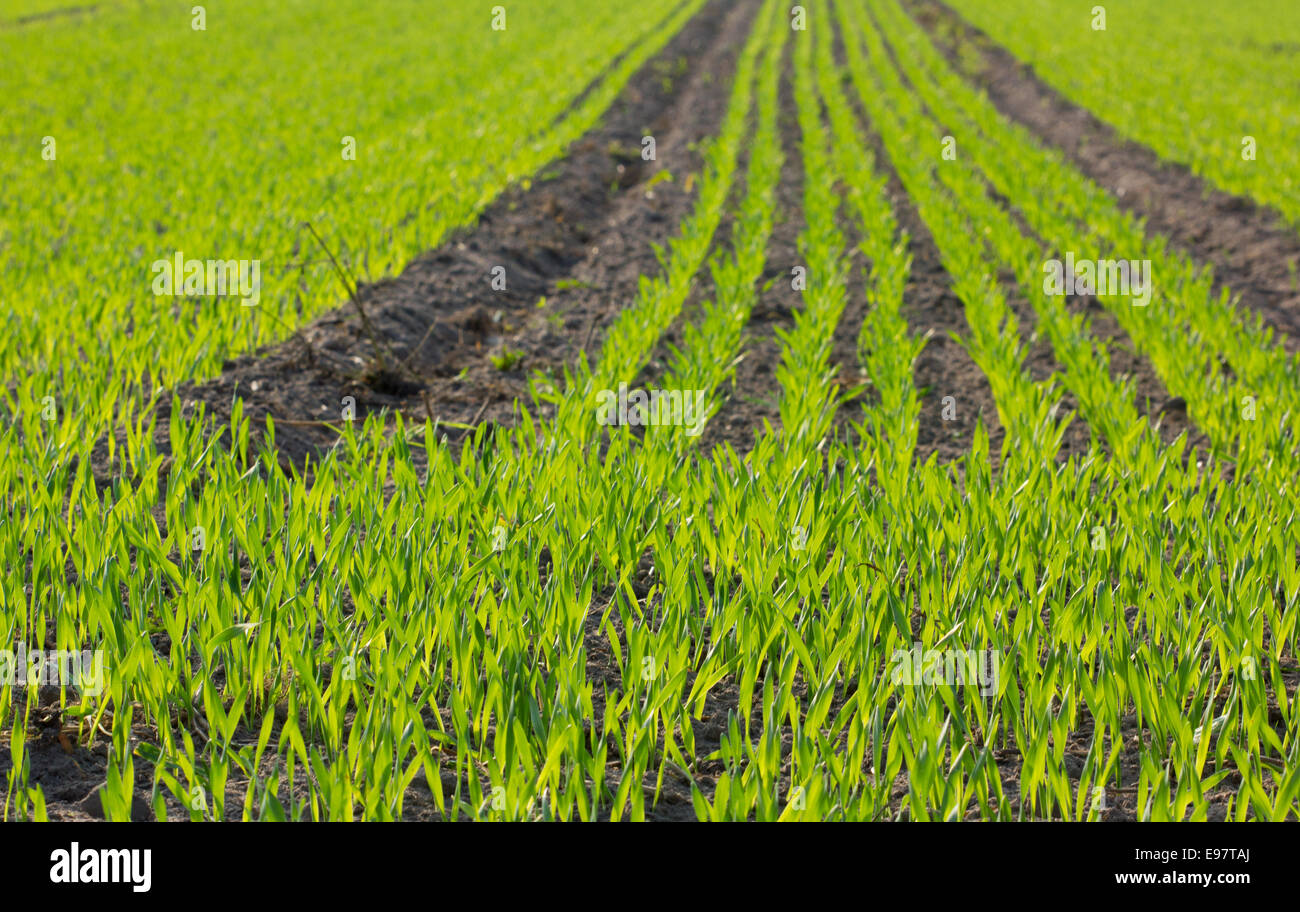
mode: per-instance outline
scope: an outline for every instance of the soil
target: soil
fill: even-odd
[[[357,299],[374,331],[368,333],[353,301],[319,317],[283,342],[226,362],[220,377],[176,389],[176,400],[189,416],[201,405],[219,421],[228,419],[234,394],[242,397],[256,446],[268,414],[276,419],[276,446],[281,462],[299,465],[334,446],[344,397],[353,396],[357,421],[383,409],[467,424],[511,421],[515,399],[528,400],[528,378],[533,370],[552,372],[598,350],[606,328],[636,293],[639,276],[659,271],[651,244],[667,245],[693,205],[702,141],[716,133],[730,100],[731,75],[759,7],[759,0],[713,0],[631,79],[598,124],[531,182],[508,189],[480,215],[479,221],[412,262],[398,277],[359,287]],[[95,792],[104,782],[109,760],[105,738],[88,748],[58,709],[56,692],[32,712],[31,784],[42,786],[51,819],[79,820],[103,818]],[[103,441],[95,452],[94,476],[103,487],[115,475]],[[166,429],[172,402],[159,402],[156,443],[159,453],[171,452]],[[233,774],[228,787],[227,817],[238,817],[246,781]],[[137,797],[151,792],[153,769],[142,759],[135,760]],[[414,788],[406,817],[417,820],[433,813]],[[641,160],[641,138],[649,134],[656,138],[656,161]],[[506,269],[506,289],[493,290],[491,269],[498,264]],[[188,812],[167,795],[168,819],[188,819]],[[136,725],[136,740],[156,743],[157,734]],[[491,361],[507,352],[523,354],[514,365]],[[239,730],[234,741],[256,743],[257,733]],[[0,758],[0,778],[11,765],[7,751]],[[151,817],[142,805],[133,811]]]
[[[696,143],[715,132],[729,101],[731,74],[759,0],[714,0],[631,80],[601,122],[531,183],[508,189],[469,227],[411,263],[399,276],[360,288],[356,299],[374,330],[368,333],[352,302],[318,318],[285,342],[228,362],[220,377],[176,391],[182,408],[224,418],[237,391],[257,432],[264,416],[275,415],[280,458],[295,464],[334,445],[337,434],[322,422],[338,422],[343,397],[354,397],[357,419],[384,409],[465,424],[512,422],[515,400],[526,400],[531,371],[552,372],[598,350],[606,328],[636,293],[638,277],[659,270],[651,244],[666,244],[693,205],[690,178],[702,166]],[[1181,182],[1165,174],[1173,165],[1144,170],[1144,149],[1117,140],[1088,114],[1062,101],[995,47],[985,49],[993,64],[983,72],[998,105],[1074,155],[1086,171],[1111,189],[1123,185],[1122,205],[1150,218],[1151,229],[1174,237],[1202,262],[1212,262],[1248,305],[1295,329],[1295,300],[1277,301],[1274,288],[1285,262],[1265,263],[1265,252],[1296,255],[1300,242],[1285,246],[1268,212],[1231,205],[1223,211],[1236,232],[1216,224],[1221,201],[1183,170]],[[934,243],[859,106],[862,133],[873,148],[900,226],[909,234],[913,264],[903,303],[911,332],[930,337],[913,374],[923,399],[916,459],[954,460],[967,454],[976,421],[983,418],[995,455],[1003,438],[988,380],[951,335],[967,333],[965,315]],[[798,299],[788,282],[803,221],[800,137],[787,75],[782,87],[780,125],[786,157],[764,285],[746,332],[732,396],[700,441],[706,449],[724,442],[746,451],[764,418],[776,423],[776,327],[790,328]],[[69,737],[68,725],[45,693],[32,716],[31,782],[42,786],[53,819],[92,819],[103,815],[95,791],[104,782],[107,766],[106,738],[91,750]],[[701,720],[692,721],[697,741],[696,782],[710,798],[722,765],[704,758],[717,748],[740,698],[735,680],[725,679],[709,690]],[[623,676],[600,622],[612,592],[593,599],[586,626],[587,678],[596,685],[594,720],[604,718],[600,682],[617,686]],[[844,387],[857,382],[856,336],[863,312],[861,287],[854,285],[832,352]],[[1097,312],[1093,329],[1112,341],[1113,369],[1138,376],[1139,399],[1165,396],[1143,360],[1124,348],[1121,331]],[[1137,725],[1125,729],[1120,788],[1111,795],[1107,819],[1136,817]],[[670,771],[651,819],[694,819],[689,783]],[[1020,759],[1013,748],[995,752],[1011,811],[1017,812]],[[1092,732],[1086,719],[1071,735],[1064,762],[1076,778]],[[417,777],[404,816],[417,820],[437,816]],[[654,560],[646,555],[633,583],[639,599],[646,599]],[[1052,372],[1051,353],[1035,343],[1030,352],[1030,372]],[[232,776],[226,815],[238,817],[246,780]],[[906,779],[893,783],[891,815],[905,817]],[[148,795],[154,770],[136,760],[137,795]],[[657,138],[657,162],[640,160],[640,139],[649,132]],[[713,290],[706,274],[698,280],[686,316]],[[1211,797],[1213,818],[1233,791],[1229,780]],[[942,398],[957,397],[957,420],[941,420]],[[505,266],[506,289],[493,290],[490,270]],[[189,813],[169,797],[168,817],[183,820]],[[158,733],[136,726],[137,739],[156,742]],[[791,736],[784,730],[782,760],[789,767]],[[621,770],[611,764],[606,785],[617,787]],[[240,729],[235,743],[252,743],[257,734]],[[163,403],[157,426],[166,429],[170,403]],[[856,231],[844,224],[849,250],[855,249]],[[852,282],[861,282],[861,260],[855,256]],[[919,7],[951,16],[932,0]],[[446,772],[443,788],[455,788],[455,774]],[[1027,341],[1033,326],[1019,309]],[[1283,673],[1293,682],[1298,672],[1291,662]],[[831,717],[850,695],[838,693]],[[0,777],[11,761],[0,754]],[[661,344],[650,367],[663,361]],[[667,171],[673,180],[649,182]],[[762,725],[758,705],[750,722]]]
[[[1214,188],[1183,164],[1162,159],[1147,147],[1125,138],[1090,111],[1068,100],[985,34],[939,0],[905,0],[911,14],[949,54],[950,61],[985,90],[1000,111],[1061,150],[1088,177],[1111,193],[1122,209],[1146,220],[1148,235],[1161,235],[1197,263],[1214,266],[1216,297],[1226,285],[1240,300],[1240,304],[1261,315],[1266,325],[1287,336],[1280,342],[1291,355],[1300,350],[1300,287],[1293,276],[1300,267],[1300,233],[1277,212],[1250,199]],[[974,56],[956,54],[951,37],[980,53]]]
[[[1140,355],[1110,312],[1094,296],[1079,296],[1074,300],[1090,323],[1092,335],[1104,344],[1110,356],[1111,374],[1118,379],[1131,378],[1134,384],[1135,406],[1141,414],[1145,414],[1166,445],[1189,427],[1186,410],[1170,397],[1149,359]],[[1034,382],[1043,382],[1054,376],[1063,377],[1066,369],[1056,358],[1049,337],[1037,331],[1037,314],[1022,293],[1013,270],[1004,267],[997,277],[1008,306],[1015,316],[1020,339],[1025,347],[1022,363]],[[1057,457],[1062,463],[1072,457],[1084,458],[1094,442],[1103,456],[1109,452],[1109,442],[1102,436],[1094,433],[1078,410],[1078,398],[1062,383],[1058,384],[1059,414],[1076,413],[1063,434]],[[1004,207],[1023,236],[1041,241],[1023,217],[996,189],[987,185],[989,197]],[[941,36],[936,36],[936,43],[952,65],[959,66],[962,59],[956,48],[943,44]],[[1192,445],[1208,442],[1208,437],[1190,427]],[[942,125],[942,112],[930,111],[931,116]],[[900,72],[900,77],[907,85],[908,79]]]
[[[982,421],[990,438],[990,457],[996,467],[1004,434],[988,378],[954,336],[964,337],[970,333],[963,302],[955,293],[931,231],[915,207],[854,89],[845,93],[859,120],[859,132],[874,154],[876,170],[887,178],[886,194],[901,232],[906,233],[912,262],[903,299],[903,310],[911,335],[928,338],[913,369],[913,382],[921,401],[915,457],[920,464],[935,456],[941,464],[951,462],[968,455],[977,423]],[[838,65],[848,66],[841,36],[837,33],[834,44]],[[945,421],[943,398],[951,396],[955,399],[955,417]]]
[[[353,398],[356,421],[383,409],[460,424],[512,421],[516,401],[529,402],[528,380],[535,370],[558,377],[563,366],[598,351],[606,326],[635,298],[639,276],[659,271],[652,244],[666,245],[693,205],[693,175],[702,168],[699,142],[715,133],[728,104],[730,74],[758,7],[757,0],[736,3],[714,0],[630,80],[601,122],[530,183],[508,189],[471,225],[408,265],[400,276],[360,287],[356,299],[316,319],[288,340],[227,362],[217,379],[179,387],[176,395],[188,415],[202,402],[209,416],[226,420],[236,390],[259,438],[267,415],[274,416],[280,461],[297,464],[334,446],[346,396]],[[647,134],[656,138],[656,161],[642,161],[640,140]],[[505,289],[493,288],[493,269],[504,267]],[[166,429],[171,403],[160,404],[158,427]],[[374,335],[365,328],[356,306],[364,309]]]
[[[787,40],[782,75],[778,90],[778,125],[784,158],[776,193],[776,209],[758,294],[740,340],[739,360],[730,383],[722,387],[729,395],[716,416],[707,424],[698,444],[705,454],[724,441],[741,454],[751,450],[766,420],[776,429],[780,428],[779,410],[780,390],[776,375],[782,353],[774,331],[792,331],[794,312],[801,304],[799,292],[793,290],[790,280],[793,268],[804,261],[798,247],[798,237],[805,228],[802,205],[804,177],[800,132],[792,86],[792,50]]]

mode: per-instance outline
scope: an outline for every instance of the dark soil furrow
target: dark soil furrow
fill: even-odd
[[[1266,325],[1287,336],[1282,343],[1290,355],[1300,351],[1300,288],[1295,277],[1300,264],[1300,235],[1275,211],[1248,198],[1215,189],[1183,165],[1162,159],[1148,148],[1123,137],[1088,110],[1069,101],[987,35],[939,0],[904,0],[910,12],[952,62],[986,91],[991,101],[1002,113],[1061,150],[1088,177],[1111,193],[1120,208],[1146,220],[1147,234],[1164,236],[1195,261],[1214,267],[1217,294],[1226,285],[1245,307],[1262,316]],[[978,49],[978,55],[958,54],[955,46]]]
[[[690,0],[677,0],[664,5],[661,17],[649,31],[626,46],[622,51],[610,58],[592,80],[577,94],[563,108],[540,133],[544,134],[559,128],[567,117],[582,106],[591,96],[610,76],[616,72],[631,53],[643,42],[676,16]],[[673,71],[674,61],[670,58],[662,58],[655,63],[658,71],[666,76]]]
[[[1170,398],[1149,360],[1138,353],[1114,316],[1093,296],[1080,296],[1078,305],[1085,309],[1091,335],[1105,344],[1110,357],[1110,370],[1114,378],[1132,377],[1135,385],[1135,406],[1141,414],[1145,414],[1167,444],[1188,427],[1186,411]],[[1021,290],[1014,271],[1004,265],[998,270],[998,279],[1008,305],[1016,316],[1019,334],[1026,348],[1024,364],[1034,382],[1044,382],[1054,374],[1064,377],[1066,371],[1055,355],[1052,344],[1046,333],[1038,331],[1036,312]],[[1064,433],[1057,461],[1087,454],[1091,435],[1084,416],[1077,415]],[[989,197],[1001,206],[1022,236],[1042,245],[1042,241],[1012,201],[1006,199],[981,175]],[[1060,390],[1061,412],[1078,411],[1078,399],[1071,390],[1063,386]],[[948,133],[939,115],[918,97],[918,103]],[[1109,442],[1099,434],[1096,441],[1102,454],[1109,453]],[[1193,434],[1193,443],[1205,440],[1203,435]],[[900,79],[909,86],[911,81],[900,71]],[[890,55],[896,58],[896,50],[890,45]]]
[[[718,290],[711,265],[716,257],[729,256],[734,246],[734,235],[748,190],[748,179],[751,154],[750,141],[740,143],[737,151],[735,172],[724,210],[712,238],[709,251],[701,267],[692,278],[688,292],[679,313],[655,343],[648,358],[630,388],[648,389],[661,381],[675,360],[675,349],[680,350],[684,343],[685,327],[699,323],[704,317],[704,306],[717,298]],[[758,122],[757,101],[755,97],[750,109],[744,134],[751,139]]]
[[[798,237],[804,228],[803,201],[804,173],[797,112],[793,91],[793,42],[787,41],[782,69],[777,120],[784,158],[776,193],[776,206],[772,231],[767,243],[766,260],[757,297],[741,339],[739,360],[730,383],[724,386],[728,398],[706,427],[698,444],[705,454],[726,441],[740,454],[750,451],[766,419],[775,429],[779,428],[780,388],[775,377],[782,353],[774,329],[792,330],[794,309],[800,305],[799,292],[792,288],[792,270],[803,262],[798,249]]]
[[[990,439],[990,458],[996,463],[1005,432],[1001,425],[989,380],[963,347],[950,334],[965,335],[968,331],[963,302],[956,295],[933,236],[906,190],[851,81],[845,81],[845,93],[859,121],[860,132],[874,156],[876,169],[887,178],[886,194],[900,228],[908,237],[908,251],[913,260],[904,293],[903,314],[913,335],[929,337],[914,366],[913,379],[920,398],[916,458],[921,463],[937,452],[940,462],[950,462],[968,454],[977,421],[982,418]],[[835,46],[837,66],[845,67],[845,52],[837,30]],[[943,398],[950,396],[954,399],[955,416],[945,421]]]
[[[516,400],[528,402],[528,379],[535,370],[557,377],[584,352],[593,358],[606,327],[635,296],[640,276],[660,271],[651,243],[667,244],[691,209],[695,175],[703,165],[697,144],[716,131],[728,104],[731,75],[759,3],[713,0],[630,80],[601,122],[537,177],[507,190],[470,226],[409,264],[400,276],[361,287],[358,295],[379,340],[369,338],[351,303],[318,318],[284,342],[227,362],[221,377],[176,391],[188,414],[205,402],[208,413],[223,421],[237,392],[256,430],[268,414],[277,418],[276,441],[282,461],[298,462],[333,445],[337,434],[323,423],[340,421],[346,397],[351,397],[356,419],[385,408],[456,423],[512,422]],[[656,160],[642,160],[642,137],[655,137]],[[163,404],[158,425],[165,430],[170,405]]]

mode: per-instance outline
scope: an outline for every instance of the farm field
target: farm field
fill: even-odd
[[[1056,89],[1162,157],[1187,165],[1214,186],[1272,206],[1293,224],[1300,226],[1300,153],[1291,139],[1300,127],[1300,62],[1300,17],[1294,4],[1258,0],[1230,5],[1212,0],[1193,0],[1175,5],[1152,0],[1124,3],[1117,30],[1093,30],[1097,14],[1074,18],[1066,28],[1055,25],[1053,0],[1019,0],[997,5],[977,0],[954,0],[951,7],[1010,51]],[[1138,66],[1127,36],[1142,36],[1142,64]]]
[[[96,5],[0,4],[0,123],[0,294],[9,331],[0,342],[0,565],[0,819],[35,820],[1279,821],[1300,819],[1300,413],[1300,188],[1296,187],[1297,35],[1263,3],[1234,3],[1227,33],[1215,29],[1223,4],[1112,4],[1101,29],[1090,6],[1033,0],[697,0],[424,5],[411,0],[237,1],[204,9],[147,1]]]

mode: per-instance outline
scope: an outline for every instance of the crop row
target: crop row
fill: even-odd
[[[725,120],[706,149],[696,205],[590,363],[574,364],[557,390],[536,385],[513,430],[480,429],[454,448],[436,426],[378,417],[342,428],[339,447],[307,470],[281,468],[270,439],[250,450],[249,421],[235,404],[227,444],[200,423],[171,418],[169,460],[155,451],[147,419],[135,419],[125,440],[121,478],[99,491],[81,452],[25,426],[27,453],[0,521],[0,557],[25,586],[0,593],[8,639],[106,651],[104,694],[62,693],[63,716],[78,743],[107,741],[107,815],[126,817],[140,761],[159,816],[346,819],[429,816],[507,819],[640,818],[685,801],[701,819],[1097,818],[1105,789],[1146,818],[1295,816],[1300,792],[1294,674],[1300,604],[1292,418],[1282,414],[1252,437],[1217,400],[1247,390],[1282,397],[1293,374],[1268,341],[1061,160],[1006,122],[956,76],[893,0],[812,0],[806,31],[792,31],[780,0],[766,0],[738,61]],[[597,423],[599,394],[638,381],[705,391],[708,416],[728,407],[725,391],[765,269],[789,267],[769,258],[782,164],[793,153],[802,161],[805,291],[790,290],[792,328],[780,333],[779,426],[763,426],[745,456],[724,442],[704,453],[681,428]],[[960,342],[989,378],[1006,435],[996,473],[981,423],[968,454],[948,465],[913,459],[918,422],[943,420],[923,410],[911,371],[923,343],[907,320],[908,243],[884,189],[891,166],[934,238],[971,326]],[[1102,301],[1211,436],[1211,452],[1161,445],[1085,319],[1031,281],[1039,260],[1064,248],[1095,256],[1113,247],[1151,255],[1164,282],[1140,318],[1126,299]],[[6,817],[43,816],[26,741],[37,690],[1,688],[0,723],[11,742]],[[828,366],[833,338],[854,333],[868,380],[855,435],[832,438],[832,415],[844,396]],[[1030,375],[1011,302],[1025,298],[1066,371],[1041,382]],[[863,325],[845,326],[854,236],[865,258]],[[1058,459],[1065,422],[1082,418],[1096,431],[1087,455]],[[782,148],[778,99],[784,78],[797,109],[798,149]],[[1204,383],[1211,328],[1236,378]],[[677,322],[683,331],[661,378],[649,367],[660,337]],[[717,291],[696,310],[683,307],[706,266]],[[1059,195],[1047,200],[1017,172],[1042,173]],[[942,661],[976,661],[980,674],[945,675]],[[1080,416],[1061,415],[1062,383],[1078,399]],[[944,134],[956,137],[956,160],[938,154]],[[935,655],[941,674],[911,679]]]
[[[951,6],[1033,68],[1038,76],[1131,139],[1150,147],[1163,158],[1184,163],[1218,187],[1266,203],[1300,226],[1300,186],[1296,178],[1300,158],[1292,138],[1300,126],[1300,85],[1296,80],[1295,48],[1300,45],[1300,28],[1295,17],[1280,16],[1277,5],[1266,0],[1247,0],[1228,9],[1213,0],[1190,0],[1175,6],[1156,0],[1063,7],[1045,0],[950,0]]]

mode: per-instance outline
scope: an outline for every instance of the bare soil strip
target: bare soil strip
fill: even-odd
[[[1282,343],[1289,355],[1300,351],[1300,286],[1294,276],[1300,265],[1300,235],[1275,211],[1248,198],[1216,190],[1183,165],[1162,159],[1149,149],[1123,137],[1089,111],[1069,101],[983,32],[976,28],[940,0],[905,0],[905,6],[958,68],[982,87],[999,110],[1063,151],[1090,178],[1113,194],[1121,208],[1145,219],[1149,233],[1163,235],[1198,262],[1212,264],[1217,282],[1216,295],[1225,285],[1240,297],[1240,303],[1263,316],[1266,325],[1288,336]],[[980,51],[976,58],[956,53],[955,42]]]
[[[1110,358],[1111,375],[1117,378],[1130,378],[1134,381],[1135,408],[1147,417],[1167,445],[1185,430],[1189,430],[1191,445],[1206,444],[1209,438],[1191,426],[1182,400],[1170,397],[1149,359],[1137,352],[1131,341],[1110,312],[1092,296],[1081,296],[1078,300],[1089,322],[1091,334],[1105,345]],[[1064,368],[1056,359],[1049,339],[1036,331],[1037,315],[1019,290],[1018,280],[1012,271],[1004,268],[999,272],[999,282],[1017,319],[1021,336],[1027,346],[1025,364],[1035,382],[1045,381],[1052,373],[1064,374]],[[1083,456],[1088,450],[1090,435],[1088,426],[1082,417],[1077,417],[1066,430],[1058,457],[1062,461],[1072,456]],[[1023,235],[1041,244],[1042,240],[1023,218],[1023,214],[986,182],[990,197],[1004,207]],[[1077,396],[1064,387],[1061,391],[1062,410],[1078,410]],[[936,43],[952,65],[960,67],[961,57],[955,49],[936,39]],[[1109,449],[1107,440],[1098,437],[1098,447],[1105,454]],[[930,112],[938,122],[941,112]]]
[[[280,460],[297,463],[334,445],[338,434],[324,423],[339,424],[346,397],[352,398],[357,421],[383,408],[454,423],[511,422],[516,400],[528,401],[528,379],[535,369],[557,375],[584,351],[593,356],[610,321],[635,297],[639,276],[660,270],[651,245],[672,238],[693,203],[694,174],[703,166],[696,144],[714,133],[725,111],[737,56],[758,8],[757,0],[734,4],[713,0],[632,78],[600,123],[532,181],[508,189],[469,227],[409,264],[400,276],[360,287],[357,297],[375,331],[372,339],[351,302],[319,317],[284,342],[227,362],[220,377],[176,391],[188,415],[200,402],[220,421],[228,417],[233,396],[239,394],[256,430],[274,415]],[[642,160],[642,137],[656,138],[656,161]],[[160,405],[160,427],[165,428],[171,404]]]
[[[1132,376],[1136,385],[1136,408],[1148,416],[1166,443],[1171,442],[1187,425],[1185,406],[1179,412],[1176,402],[1170,399],[1150,362],[1137,353],[1118,323],[1094,297],[1080,298],[1080,306],[1086,309],[1092,334],[1106,343],[1108,352],[1112,353],[1110,364],[1112,376]],[[1017,277],[1010,268],[1003,266],[997,276],[1002,292],[1017,321],[1017,330],[1025,347],[1024,365],[1034,382],[1044,382],[1053,375],[1064,376],[1065,368],[1056,358],[1050,339],[1037,329],[1037,313],[1021,291]],[[1074,411],[1077,415],[1065,431],[1057,455],[1058,462],[1087,455],[1092,435],[1089,426],[1078,412],[1078,399],[1072,391],[1059,384],[1061,413]],[[1024,219],[1022,213],[987,181],[983,180],[989,196],[1006,211],[1022,235],[1041,244],[1042,240]],[[943,112],[934,111],[918,97],[918,102],[943,129],[944,133],[950,132],[943,121]],[[1096,443],[1101,453],[1109,453],[1109,444],[1099,435]],[[910,81],[900,68],[899,76],[904,85],[910,86]],[[897,66],[896,50],[890,45],[889,54]],[[1160,402],[1169,407],[1160,410]]]
[[[569,115],[581,107],[598,87],[604,83],[619,67],[645,36],[630,43],[620,52],[608,60],[593,79],[547,124],[545,130],[538,130],[537,134],[543,134],[557,129]],[[650,33],[656,31],[677,15],[690,0],[676,0],[665,7],[661,18],[652,26]],[[673,61],[669,60],[658,61],[661,72],[666,74],[671,72]]]
[[[989,380],[963,347],[950,336],[968,334],[964,305],[954,292],[934,238],[905,189],[851,82],[845,84],[846,94],[858,120],[860,133],[875,156],[875,168],[887,178],[886,193],[901,230],[906,232],[912,263],[902,306],[911,334],[929,337],[914,366],[913,380],[921,402],[915,460],[922,463],[937,452],[941,464],[953,461],[968,454],[977,420],[982,419],[990,438],[990,458],[996,463],[1005,431],[1001,426]],[[834,43],[837,67],[847,66],[843,38],[837,30]],[[944,397],[955,397],[955,418],[943,420]]]
[[[527,369],[553,370],[597,349],[604,328],[634,296],[640,274],[659,271],[651,245],[672,238],[694,202],[692,175],[702,167],[696,144],[714,134],[729,101],[731,76],[761,0],[714,0],[631,79],[600,123],[530,185],[511,188],[484,212],[477,224],[410,264],[400,277],[361,287],[359,296],[381,344],[368,337],[351,302],[325,314],[282,343],[227,363],[221,377],[175,391],[187,413],[202,402],[210,415],[228,419],[233,395],[240,394],[256,434],[267,413],[277,418],[276,443],[282,461],[298,462],[333,445],[338,435],[317,421],[339,422],[342,397],[355,397],[357,419],[385,407],[424,417],[426,396],[438,419],[511,421],[514,399],[527,397]],[[51,819],[86,820],[104,816],[93,791],[106,780],[108,745],[72,749],[60,738],[56,692],[44,695],[32,725],[38,736],[28,742],[33,783],[43,786]],[[143,799],[152,789],[153,767],[137,758],[135,816],[152,817]],[[433,817],[415,783],[407,819]],[[523,351],[523,362],[503,371],[491,364],[491,355]],[[166,436],[170,401],[159,403],[159,451],[170,452]],[[228,810],[238,816],[244,778],[231,776]],[[656,137],[657,161],[641,161],[641,137]],[[491,267],[506,266],[507,289],[492,290]],[[167,799],[169,817],[186,820],[189,812]],[[96,475],[105,480],[113,476],[105,458],[97,458]],[[156,743],[157,733],[138,725],[138,740]],[[672,173],[673,180],[647,183],[661,171]],[[257,734],[241,731],[236,740],[251,742]],[[387,349],[410,366],[401,371]],[[378,369],[380,353],[388,360],[388,370]],[[9,757],[0,758],[0,777]]]
[[[793,40],[787,40],[779,88],[777,121],[784,159],[776,191],[776,208],[758,295],[741,338],[739,360],[727,389],[728,398],[707,425],[698,445],[705,455],[724,442],[743,455],[751,450],[766,418],[776,430],[781,426],[778,411],[781,392],[775,374],[781,360],[781,348],[774,329],[792,330],[794,309],[800,306],[800,293],[791,287],[792,269],[804,261],[798,249],[798,237],[805,227],[803,208],[804,174],[800,133],[793,90]]]
[[[1093,335],[1107,342],[1113,376],[1131,376],[1135,380],[1137,407],[1145,410],[1166,442],[1187,429],[1193,446],[1207,442],[1207,438],[1190,424],[1183,400],[1169,397],[1148,359],[1138,354],[1117,321],[1094,297],[1088,296],[1081,301],[1091,322]],[[1106,808],[1100,815],[1103,820],[1137,820],[1142,812],[1135,801],[1143,740],[1134,713],[1124,716],[1118,782],[1105,785]],[[956,48],[944,41],[943,16],[955,16],[935,0],[903,0],[919,23],[926,26],[952,65],[960,66],[962,59]],[[1015,746],[997,747],[995,754],[1009,812],[1016,817],[1023,811],[1019,790],[1023,758]],[[1069,734],[1064,761],[1073,788],[1078,788],[1080,775],[1094,735],[1092,717],[1084,710],[1078,727]],[[1209,820],[1222,820],[1241,780],[1235,773],[1206,795]],[[1041,379],[1044,365],[1034,351],[1046,345],[1046,357],[1052,358],[1050,346],[1044,339],[1034,339],[1027,362],[1035,379]],[[1022,322],[1022,336],[1031,340],[1032,313],[1024,314],[1025,301],[1016,297],[1007,299]],[[905,814],[907,783],[901,776],[892,795],[891,812]],[[1029,79],[1028,70],[1017,65],[1001,78],[1003,86],[1014,90],[1017,80]],[[1013,207],[1009,209],[1024,233],[1036,237]],[[1014,276],[1005,271],[999,276],[1005,288],[1014,287]],[[1269,721],[1280,724],[1276,708],[1271,708]],[[1067,393],[1062,405],[1072,409],[1074,399]],[[1286,678],[1296,674],[1290,663],[1283,670]],[[971,810],[967,819],[978,819],[978,813]],[[1004,115],[1017,116],[999,104]],[[995,104],[999,99],[985,86]],[[1140,216],[1146,211],[1129,205]],[[1007,203],[991,191],[998,202]],[[1119,194],[1123,206],[1126,198]]]

